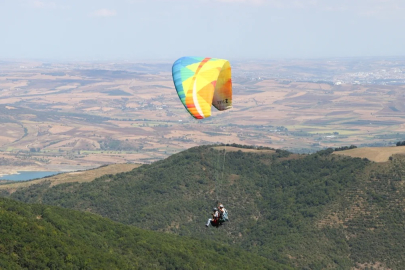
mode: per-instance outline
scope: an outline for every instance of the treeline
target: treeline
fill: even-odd
[[[396,146],[405,146],[405,141],[398,141],[396,144]]]
[[[334,151],[342,151],[352,149],[354,149],[358,147],[354,145],[349,145],[351,146],[346,146],[335,148]]]
[[[257,255],[214,241],[200,240],[143,230],[132,226],[123,225],[95,215],[56,207],[37,205],[29,205],[6,199],[0,199],[0,269],[7,269],[222,269],[226,268],[239,269],[249,269],[254,265],[255,269],[292,269]]]
[[[302,269],[312,269],[335,268],[347,269],[354,266],[347,249],[348,243],[337,230],[322,231],[314,224],[327,206],[335,202],[362,179],[359,175],[370,162],[364,159],[330,155],[334,149],[327,149],[311,155],[295,155],[283,150],[273,152],[252,152],[234,151],[230,152],[216,151],[210,145],[193,148],[152,164],[142,166],[130,172],[113,175],[107,175],[88,183],[69,183],[50,187],[48,183],[25,189],[18,190],[11,195],[13,198],[28,202],[40,202],[85,211],[90,211],[119,222],[157,231],[164,231],[179,235],[205,239],[211,239],[239,247],[282,264],[287,264]],[[218,229],[206,229],[204,225],[218,200],[228,209],[231,221]]]
[[[233,143],[231,144],[220,144],[223,146],[229,146],[238,148],[247,149],[266,150],[276,150],[273,148],[261,146],[244,145]]]

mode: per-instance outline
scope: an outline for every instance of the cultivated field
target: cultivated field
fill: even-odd
[[[212,117],[202,120],[195,120],[186,112],[174,89],[170,72],[172,63],[76,63],[0,62],[0,175],[27,170],[50,170],[67,171],[94,168],[104,164],[123,163],[150,163],[196,145],[230,143],[265,146],[303,152],[307,152],[328,147],[336,147],[345,145],[370,146],[386,145],[401,140],[405,140],[405,106],[404,85],[349,84],[334,85],[330,82],[296,81],[289,76],[291,69],[286,63],[274,62],[234,62],[233,67],[233,84],[234,88],[233,109],[223,112],[213,111]],[[319,70],[309,62],[297,61],[294,77],[316,79],[309,69],[324,74],[325,78],[332,78],[333,72],[339,69],[339,65],[332,61]]]

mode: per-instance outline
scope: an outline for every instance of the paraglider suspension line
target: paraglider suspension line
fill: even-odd
[[[224,171],[226,156],[226,143],[225,146],[223,158],[222,168],[221,170],[220,157],[221,151],[219,151],[218,158],[217,166],[219,169],[217,172],[217,180],[215,186],[216,196],[217,204],[218,204],[221,193],[221,188],[222,182],[224,175]],[[221,172],[218,171],[220,170]],[[218,175],[221,174],[220,176]]]

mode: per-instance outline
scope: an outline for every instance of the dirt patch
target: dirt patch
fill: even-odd
[[[376,262],[374,263],[366,263],[360,264],[362,263],[356,263],[356,267],[352,268],[355,270],[371,269],[380,270],[389,270],[392,268],[389,268],[382,263],[380,262]]]
[[[343,225],[344,221],[338,217],[337,213],[333,213],[318,222],[317,225],[319,228],[328,227],[336,227],[340,225]]]
[[[239,179],[240,179],[240,175],[235,174],[231,174],[228,179],[229,179],[229,184],[232,185]]]

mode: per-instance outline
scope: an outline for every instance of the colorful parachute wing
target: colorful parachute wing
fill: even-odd
[[[211,116],[211,107],[212,105],[220,111],[232,108],[232,92],[231,69],[230,63],[227,60],[211,58],[191,57],[184,57],[177,60],[173,65],[172,70],[173,80],[179,97],[181,101],[190,114],[197,119],[202,119]]]

